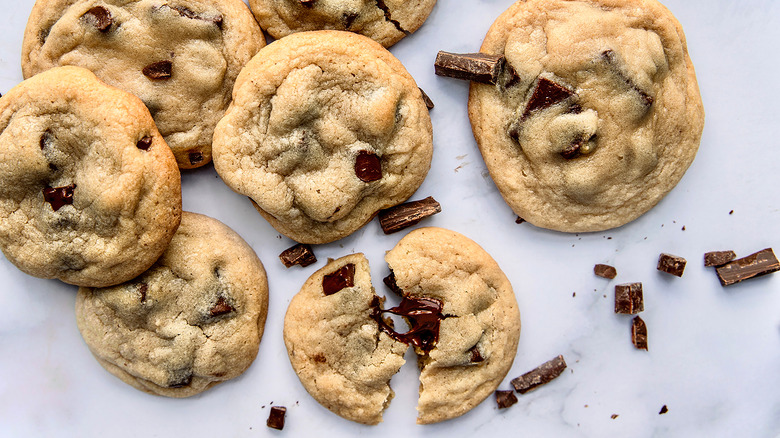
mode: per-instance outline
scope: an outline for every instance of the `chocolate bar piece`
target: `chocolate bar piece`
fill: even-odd
[[[717,275],[722,285],[727,286],[749,279],[772,273],[780,270],[780,263],[771,248],[767,248],[743,258],[732,261],[716,268]]]
[[[430,97],[427,95],[423,89],[418,87],[421,93],[422,97],[427,109],[430,110],[434,108],[434,104]]]
[[[608,279],[614,279],[617,274],[616,269],[612,266],[604,264],[596,264],[594,267],[594,274],[600,277]]]
[[[643,292],[642,285],[639,281],[635,283],[631,283],[618,285],[615,286],[615,313],[628,314],[635,314],[644,310],[643,303]]]
[[[299,243],[283,251],[279,256],[280,259],[284,266],[288,268],[295,265],[299,265],[303,267],[316,263],[317,259],[310,245],[306,244],[301,244]]]
[[[685,268],[687,262],[684,258],[664,253],[661,253],[658,262],[657,266],[657,270],[679,277],[681,277]]]
[[[503,55],[493,55],[481,53],[473,53],[459,54],[441,51],[437,55],[434,66],[436,75],[466,80],[493,85],[497,83],[505,63],[505,59]]]
[[[280,406],[272,406],[270,412],[269,417],[267,421],[267,427],[279,430],[283,430],[285,422],[286,407]]]
[[[521,117],[521,120],[526,118],[530,112],[537,110],[546,108],[556,104],[576,94],[563,86],[546,78],[540,77]]]
[[[736,255],[734,251],[730,250],[725,251],[716,251],[708,252],[704,254],[704,267],[714,267],[721,266],[735,259]]]
[[[380,211],[378,215],[381,228],[385,234],[390,234],[416,224],[425,218],[441,212],[441,205],[432,197],[428,197],[422,200],[414,201],[402,204]]]
[[[324,275],[322,282],[323,293],[327,296],[336,293],[345,288],[352,287],[354,286],[355,264],[350,263],[329,274]]]
[[[509,390],[504,391],[502,390],[498,390],[495,392],[496,400],[499,409],[503,409],[508,408],[518,402],[518,400],[513,391]]]
[[[548,383],[560,375],[566,368],[566,364],[562,355],[560,355],[546,362],[535,369],[524,374],[512,380],[511,383],[517,392],[524,394],[532,390],[541,385]]]
[[[632,342],[637,349],[648,350],[647,335],[647,328],[645,323],[639,316],[633,317],[631,333],[632,337]]]

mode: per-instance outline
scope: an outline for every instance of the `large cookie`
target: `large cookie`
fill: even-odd
[[[236,77],[243,66],[265,43],[262,32],[245,4],[238,0],[37,0],[28,21],[23,43],[22,67],[25,78],[58,65],[76,65],[87,68],[109,84],[126,90],[140,97],[150,110],[158,128],[173,151],[180,168],[200,167],[211,160],[211,143],[214,127],[230,103],[230,94]]]
[[[424,22],[435,5],[436,0],[249,0],[250,6],[262,28],[274,37],[278,39],[295,32],[315,30],[343,30],[355,32],[369,37],[386,47],[390,47],[401,39],[417,30]]]
[[[0,246],[7,259],[28,274],[44,278],[57,278],[71,284],[100,287],[120,283],[138,275],[150,267],[164,251],[179,224],[181,213],[181,189],[179,172],[174,158],[142,102],[128,93],[104,84],[88,71],[77,67],[62,67],[47,71],[22,82],[0,99],[0,179],[5,182],[0,185]]]
[[[318,31],[292,34],[265,47],[244,69],[237,80],[231,106],[216,128],[214,139],[214,166],[224,182],[235,191],[250,198],[260,213],[280,232],[301,243],[325,243],[347,236],[371,220],[378,210],[398,204],[413,194],[422,182],[430,166],[432,151],[432,130],[430,118],[418,87],[399,61],[376,42],[357,34],[337,31]]]
[[[506,56],[505,76],[495,85],[472,83],[469,101],[469,113],[473,131],[491,175],[507,203],[521,217],[537,226],[568,232],[603,230],[623,225],[649,210],[676,185],[696,155],[703,128],[704,111],[682,28],[669,11],[655,0],[520,0],[499,17],[488,32],[480,52]]]
[[[80,288],[76,302],[76,316],[79,329],[91,352],[107,370],[127,383],[148,393],[173,397],[189,397],[243,373],[255,359],[263,333],[268,303],[268,288],[264,267],[250,246],[233,231],[217,220],[197,214],[185,212],[178,230],[161,259],[144,274],[124,284],[108,288]]]

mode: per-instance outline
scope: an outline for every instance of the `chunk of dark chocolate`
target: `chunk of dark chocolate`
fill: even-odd
[[[136,145],[138,149],[144,150],[148,150],[149,148],[152,144],[152,137],[148,136],[144,136],[143,138],[138,141]]]
[[[621,78],[628,87],[638,94],[643,105],[648,108],[654,103],[654,99],[650,94],[638,87],[625,71],[623,70],[622,66],[623,62],[613,50],[607,50],[602,53],[602,59],[611,66],[613,71]]]
[[[303,267],[309,266],[317,261],[316,257],[310,245],[308,244],[301,244],[299,243],[283,251],[279,256],[280,259],[284,266],[288,268],[295,265],[299,265]]]
[[[479,363],[484,361],[484,358],[479,351],[476,345],[470,349],[470,362],[473,363]]]
[[[664,253],[661,253],[658,262],[657,266],[657,270],[679,277],[682,276],[687,262],[684,258]]]
[[[600,277],[608,279],[614,279],[617,274],[616,269],[612,266],[604,264],[596,264],[594,267],[594,274]]]
[[[495,391],[496,401],[499,409],[503,409],[508,408],[517,403],[518,399],[512,390],[505,390],[507,391],[499,390]]]
[[[109,10],[102,6],[94,6],[81,16],[91,24],[94,25],[96,29],[103,33],[107,32],[110,28],[113,22],[112,16]]]
[[[208,16],[202,15],[195,12],[186,7],[182,6],[175,6],[171,8],[176,11],[183,17],[205,21],[213,23],[220,28],[222,27],[223,19],[223,15]]]
[[[404,203],[391,208],[380,211],[378,215],[381,228],[385,234],[390,234],[401,230],[418,223],[422,220],[437,213],[441,212],[441,205],[431,196],[421,200]]]
[[[235,310],[227,301],[224,297],[219,297],[216,302],[214,306],[209,310],[210,317],[215,317],[233,312]]]
[[[308,8],[312,7],[316,2],[316,0],[299,0],[302,6],[304,6]]]
[[[395,276],[393,272],[390,273],[390,274],[383,279],[384,284],[392,291],[398,295],[399,296],[403,296],[403,292],[396,282]]]
[[[44,201],[49,203],[55,212],[65,205],[73,205],[73,197],[76,184],[71,184],[67,186],[53,188],[48,186],[46,186],[43,190]]]
[[[566,368],[566,362],[561,354],[536,368],[512,380],[511,383],[517,392],[523,394],[551,381],[559,376]]]
[[[727,286],[749,279],[769,274],[780,270],[780,263],[771,248],[767,248],[760,251],[740,259],[734,260],[716,268],[717,275],[722,285]]]
[[[635,314],[644,310],[643,303],[643,292],[642,285],[639,281],[635,283],[621,284],[615,286],[615,313],[628,314]]]
[[[632,342],[637,349],[648,350],[647,335],[647,328],[645,323],[639,316],[635,316],[632,321],[631,334]]]
[[[526,222],[522,217],[518,216],[517,217],[515,221],[516,224],[521,224],[525,222]]]
[[[667,405],[663,405],[659,412],[659,416],[660,415],[664,414],[668,412],[668,408]]]
[[[163,60],[148,65],[142,69],[142,73],[149,78],[156,80],[167,79],[172,76],[172,61],[168,60]]]
[[[434,108],[434,104],[430,97],[425,93],[423,89],[418,87],[421,93],[422,97],[427,109],[430,110]]]
[[[189,152],[188,157],[189,160],[192,165],[195,165],[202,162],[204,159],[202,152],[198,151],[191,151],[193,152]]]
[[[466,80],[493,85],[497,83],[505,64],[505,59],[503,55],[493,55],[481,53],[473,53],[459,54],[442,51],[438,51],[434,66],[436,75]]]
[[[525,119],[530,112],[550,107],[576,94],[567,88],[557,83],[540,76],[520,119]]]
[[[716,251],[708,252],[704,254],[704,267],[715,267],[723,265],[735,259],[736,255],[734,251],[730,250],[725,251]]]
[[[323,292],[326,296],[331,295],[340,291],[345,288],[354,286],[355,264],[350,263],[329,274],[324,275],[322,282]]]
[[[344,13],[343,13],[341,18],[344,25],[345,30],[349,30],[349,29],[357,18],[360,16],[357,12],[346,12]]]
[[[371,304],[372,310],[371,316],[377,323],[380,329],[394,339],[407,344],[411,344],[425,352],[432,350],[438,340],[440,323],[444,317],[441,312],[443,307],[442,301],[433,298],[415,297],[407,295],[403,297],[401,302],[398,306],[385,310],[379,308],[381,300],[375,296]],[[390,313],[404,317],[411,328],[405,333],[397,333],[391,325],[382,318],[382,313]]]
[[[272,406],[269,415],[267,422],[267,427],[279,430],[283,430],[285,423],[286,407],[280,406]]]
[[[145,283],[140,283],[138,286],[138,290],[140,297],[140,302],[144,302],[146,301],[146,297],[148,290],[148,285]]]
[[[382,172],[381,161],[378,155],[371,151],[365,150],[360,150],[356,158],[354,168],[356,176],[362,181],[369,182],[380,180],[382,177]]]

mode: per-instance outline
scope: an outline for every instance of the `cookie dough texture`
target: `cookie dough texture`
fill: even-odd
[[[179,224],[181,213],[181,191],[180,176],[174,158],[142,102],[130,94],[102,83],[89,71],[76,67],[61,67],[42,73],[19,84],[0,99],[0,178],[4,183],[0,185],[0,246],[7,259],[23,271],[36,277],[57,278],[68,283],[85,286],[107,286],[129,280],[149,268],[164,251]],[[70,192],[70,203],[62,193]]]
[[[570,232],[605,230],[623,225],[649,210],[676,185],[696,155],[703,128],[704,114],[698,86],[681,25],[666,8],[655,0],[533,0],[516,2],[495,21],[481,46],[482,53],[503,54],[517,75],[513,80],[509,74],[495,86],[472,83],[468,107],[473,131],[493,180],[514,212],[536,226]],[[539,81],[548,80],[568,90],[573,95],[552,105],[525,112]],[[566,150],[576,144],[582,147],[576,157],[564,158]]]
[[[214,127],[230,103],[230,94],[236,77],[243,66],[265,43],[262,32],[246,5],[239,0],[37,0],[29,18],[23,41],[22,68],[25,78],[58,65],[75,65],[87,68],[109,84],[126,90],[140,97],[150,110],[158,128],[173,151],[180,168],[193,168],[207,164],[211,159],[211,144]]]
[[[421,184],[430,167],[432,152],[432,125],[419,88],[400,62],[376,42],[357,34],[337,31],[317,31],[292,34],[269,45],[250,61],[237,79],[231,106],[216,128],[214,139],[214,165],[222,180],[235,191],[250,198],[258,210],[278,231],[301,243],[325,243],[347,236],[371,220],[378,210],[395,205],[409,198]],[[367,182],[357,177],[356,166],[361,155],[377,157],[381,167],[381,178]]]
[[[401,39],[417,30],[425,21],[435,5],[436,0],[249,0],[250,6],[262,28],[275,38],[281,38],[295,32],[317,30],[339,30],[356,32],[371,38],[386,47],[390,47]]]
[[[217,220],[185,211],[180,227],[162,258],[144,274],[124,284],[108,288],[80,288],[76,299],[76,316],[79,329],[88,347],[104,368],[125,382],[145,392],[171,397],[188,397],[199,393],[219,383],[236,377],[245,371],[255,359],[263,332],[268,304],[268,287],[264,267],[250,246],[233,231]]]
[[[292,366],[306,390],[323,406],[344,418],[364,424],[376,424],[382,421],[382,413],[394,395],[388,382],[404,363],[403,355],[407,348],[405,344],[394,340],[379,329],[378,325],[371,317],[371,303],[375,296],[371,282],[368,260],[361,254],[353,254],[331,262],[311,276],[291,301],[286,314],[284,324],[284,340]],[[323,277],[349,264],[355,264],[354,285],[327,296],[323,292]]]

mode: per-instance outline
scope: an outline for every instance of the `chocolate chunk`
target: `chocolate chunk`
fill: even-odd
[[[220,28],[222,27],[223,19],[223,15],[217,15],[212,17],[208,16],[200,15],[186,7],[182,6],[175,6],[171,8],[178,12],[182,16],[191,19],[195,19],[210,22],[216,24]]]
[[[313,7],[316,2],[316,0],[299,0],[302,6],[309,8]]]
[[[192,151],[194,152],[189,152],[188,157],[189,160],[192,165],[194,165],[202,162],[204,159],[202,152],[198,151]]]
[[[567,110],[567,113],[572,114],[580,114],[582,111],[582,106],[576,103],[572,103]]]
[[[493,85],[497,83],[505,64],[505,59],[503,55],[493,55],[481,53],[475,53],[457,54],[443,51],[439,51],[436,58],[434,66],[436,75],[466,80]]]
[[[272,406],[269,415],[267,422],[267,427],[279,430],[283,430],[285,423],[286,407],[280,406]]]
[[[526,222],[522,217],[518,216],[515,221],[516,224],[521,224],[525,222]]]
[[[142,303],[146,301],[146,297],[148,290],[148,285],[145,283],[140,283],[138,286],[138,291],[140,295],[140,302],[143,302]]]
[[[191,384],[193,376],[192,368],[183,368],[174,371],[171,376],[167,385],[170,388],[180,388],[185,387]]]
[[[346,12],[342,14],[342,21],[346,30],[348,30],[359,16],[360,15],[356,12],[352,12],[346,13]]]
[[[378,155],[373,152],[365,150],[362,150],[358,152],[355,163],[354,168],[356,175],[361,181],[368,182],[376,181],[382,179],[382,174],[381,161]]]
[[[550,107],[576,94],[563,86],[546,78],[540,77],[529,100],[521,117],[521,120],[526,118],[530,112]]]
[[[631,283],[618,285],[615,286],[615,313],[628,314],[635,314],[644,310],[643,303],[643,292],[642,285],[639,281],[635,283]]]
[[[102,6],[95,6],[90,9],[82,16],[89,22],[97,28],[100,32],[104,33],[109,30],[113,22],[112,16],[109,10]]]
[[[423,89],[418,87],[421,93],[424,102],[428,110],[430,110],[434,108],[434,104],[430,97],[425,93]]]
[[[297,244],[281,252],[279,257],[284,266],[288,268],[295,265],[299,265],[303,267],[309,266],[317,261],[316,257],[310,245],[306,244]]]
[[[646,92],[638,87],[628,75],[627,73],[623,71],[621,67],[622,61],[619,59],[617,54],[612,50],[607,50],[602,53],[602,57],[608,64],[612,66],[614,72],[624,81],[626,85],[638,94],[641,101],[644,106],[649,108],[654,102],[654,98]]]
[[[355,265],[351,263],[346,265],[345,265],[333,272],[324,276],[322,281],[323,293],[327,296],[336,293],[345,288],[354,286]]]
[[[157,80],[162,79],[169,79],[172,75],[172,61],[168,60],[164,60],[150,64],[143,68],[142,72],[146,76],[151,79]]]
[[[610,418],[614,420],[614,419],[618,418],[619,415],[617,414],[612,414]]]
[[[401,230],[416,224],[428,217],[441,212],[441,206],[432,196],[421,200],[409,202],[402,204],[380,211],[378,215],[381,228],[385,234],[390,234]]]
[[[230,313],[235,310],[227,301],[224,297],[219,297],[216,302],[214,306],[209,310],[210,317],[215,317]]]
[[[484,361],[484,359],[478,349],[476,345],[470,349],[470,362],[473,363],[479,363]]]
[[[687,262],[684,258],[664,253],[661,253],[658,262],[657,266],[657,270],[679,277],[681,277],[685,268]]]
[[[594,267],[594,274],[600,277],[608,279],[613,279],[616,277],[617,273],[615,268],[609,265],[603,264],[596,264]]]
[[[73,197],[76,186],[75,184],[70,184],[72,185],[54,188],[47,186],[43,189],[44,201],[50,203],[55,212],[65,205],[73,205]]]
[[[376,295],[371,303],[372,311],[371,316],[377,323],[380,329],[394,339],[407,344],[411,344],[425,352],[432,350],[438,340],[440,322],[444,317],[441,312],[443,305],[441,301],[433,298],[416,297],[408,296],[403,297],[401,302],[398,306],[385,310],[379,308],[381,301]],[[390,313],[405,317],[410,327],[409,331],[402,333],[396,332],[391,325],[381,317],[381,313]]]
[[[152,143],[153,138],[149,136],[145,136],[137,142],[136,147],[142,150],[148,150]]]
[[[659,412],[659,416],[660,415],[667,413],[668,411],[667,405],[663,405]]]
[[[524,374],[512,380],[511,383],[517,392],[524,394],[532,390],[541,385],[548,383],[560,375],[566,368],[566,364],[562,355],[560,355],[546,362],[535,369]]]
[[[717,275],[722,285],[727,286],[749,279],[772,273],[780,270],[780,264],[771,248],[767,248],[743,258],[732,261],[716,268]]]
[[[716,251],[708,252],[704,254],[704,267],[715,267],[723,265],[735,259],[736,255],[734,251],[730,250],[725,251]]]
[[[383,279],[384,284],[393,292],[400,296],[404,296],[402,289],[397,285],[395,276],[393,272],[392,272]]]
[[[497,404],[499,409],[503,409],[508,408],[517,403],[518,400],[514,393],[514,391],[510,390],[505,391],[501,390],[497,390],[495,393],[496,399]]]
[[[645,323],[639,316],[633,317],[631,332],[632,342],[637,349],[648,350],[647,335],[647,328]]]

